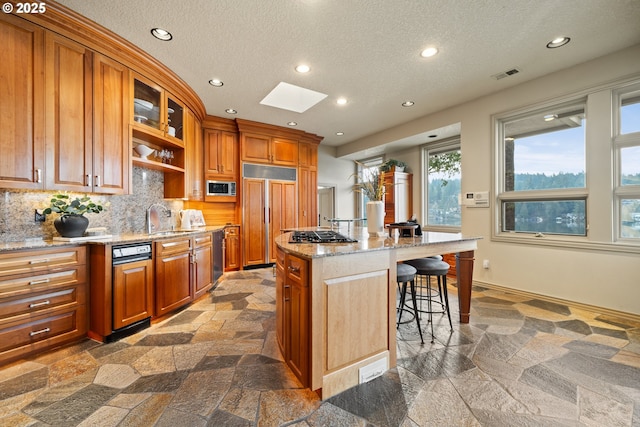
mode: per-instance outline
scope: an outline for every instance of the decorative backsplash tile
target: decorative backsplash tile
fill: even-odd
[[[146,232],[146,210],[152,203],[160,203],[172,211],[172,216],[169,220],[175,224],[179,210],[183,208],[183,202],[179,200],[167,200],[163,199],[164,189],[164,176],[162,172],[146,169],[134,166],[132,170],[132,195],[105,195],[91,194],[91,199],[105,205],[105,211],[99,214],[85,214],[90,222],[88,227],[106,227],[108,234],[139,233]],[[48,215],[45,222],[35,222],[35,209],[44,209],[49,206],[49,200],[56,191],[27,191],[0,189],[0,241],[4,242],[21,241],[27,239],[39,238],[50,239],[57,234],[52,222],[58,214]]]

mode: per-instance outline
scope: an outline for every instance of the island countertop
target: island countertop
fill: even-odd
[[[370,237],[365,227],[354,227],[347,234],[346,230],[335,230],[343,235],[357,240],[357,242],[339,243],[288,243],[291,232],[287,232],[277,237],[275,241],[283,250],[310,259],[322,257],[345,255],[357,253],[405,248],[416,248],[430,246],[436,248],[441,245],[449,245],[453,243],[480,241],[481,237],[466,236],[460,233],[434,232],[423,232],[421,236],[393,238],[388,235],[377,237]],[[435,251],[434,254],[448,253],[452,250],[447,248],[446,252]]]

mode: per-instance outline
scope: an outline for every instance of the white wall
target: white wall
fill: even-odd
[[[321,185],[335,186],[336,191],[335,194],[336,199],[335,203],[335,214],[337,218],[350,219],[355,217],[355,197],[352,191],[352,187],[354,180],[352,176],[355,170],[353,161],[341,159],[335,157],[335,148],[321,145],[320,144],[318,152],[318,184]]]
[[[491,209],[462,209],[462,230],[465,235],[484,236],[478,246],[473,280],[631,313],[640,314],[640,254],[611,251],[558,248],[491,241],[492,220]],[[491,115],[587,90],[608,83],[626,78],[640,78],[640,44],[632,47],[568,69],[447,109],[352,143],[357,149],[370,148],[370,144],[379,145],[397,139],[439,128],[449,124],[461,122],[462,178],[462,192],[492,189],[492,148]],[[414,174],[414,208],[422,205],[420,186],[421,177]],[[403,153],[402,160],[407,161],[414,173],[419,171],[419,165],[414,164],[420,156]],[[481,265],[484,259],[490,260],[491,268],[485,271]],[[340,152],[349,152],[349,147],[344,147]],[[325,179],[321,169],[319,181]]]

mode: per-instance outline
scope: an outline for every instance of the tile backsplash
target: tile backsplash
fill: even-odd
[[[146,231],[146,210],[152,203],[160,203],[172,211],[172,216],[169,220],[175,223],[179,210],[183,208],[183,202],[179,200],[167,200],[163,199],[164,187],[164,174],[158,171],[150,170],[134,166],[132,170],[132,195],[105,195],[91,194],[91,199],[104,205],[106,210],[99,214],[88,214],[84,215],[89,219],[89,227],[106,227],[108,234],[139,233]],[[45,222],[38,222],[34,220],[35,209],[44,209],[49,206],[49,200],[56,191],[29,191],[0,189],[0,242],[10,242],[36,238],[49,239],[58,235],[53,225],[53,221],[58,214],[48,215]]]

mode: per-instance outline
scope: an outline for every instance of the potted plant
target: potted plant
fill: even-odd
[[[92,201],[89,196],[85,195],[81,197],[77,197],[72,199],[70,195],[60,193],[53,196],[50,200],[50,205],[42,212],[46,215],[56,212],[61,215],[54,220],[54,226],[58,232],[63,237],[82,237],[88,226],[89,222],[88,218],[84,217],[84,213],[99,213],[104,210],[103,206]]]
[[[389,159],[380,166],[381,173],[382,172],[391,172],[395,171],[399,172],[403,172],[407,166],[405,162],[394,159]]]
[[[383,201],[385,187],[384,186],[383,174],[379,167],[372,167],[368,168],[362,163],[355,161],[359,171],[355,174],[356,178],[356,182],[353,187],[353,191],[359,192],[366,196],[368,200],[366,206],[367,228],[370,236],[382,236],[384,229],[384,205]]]

